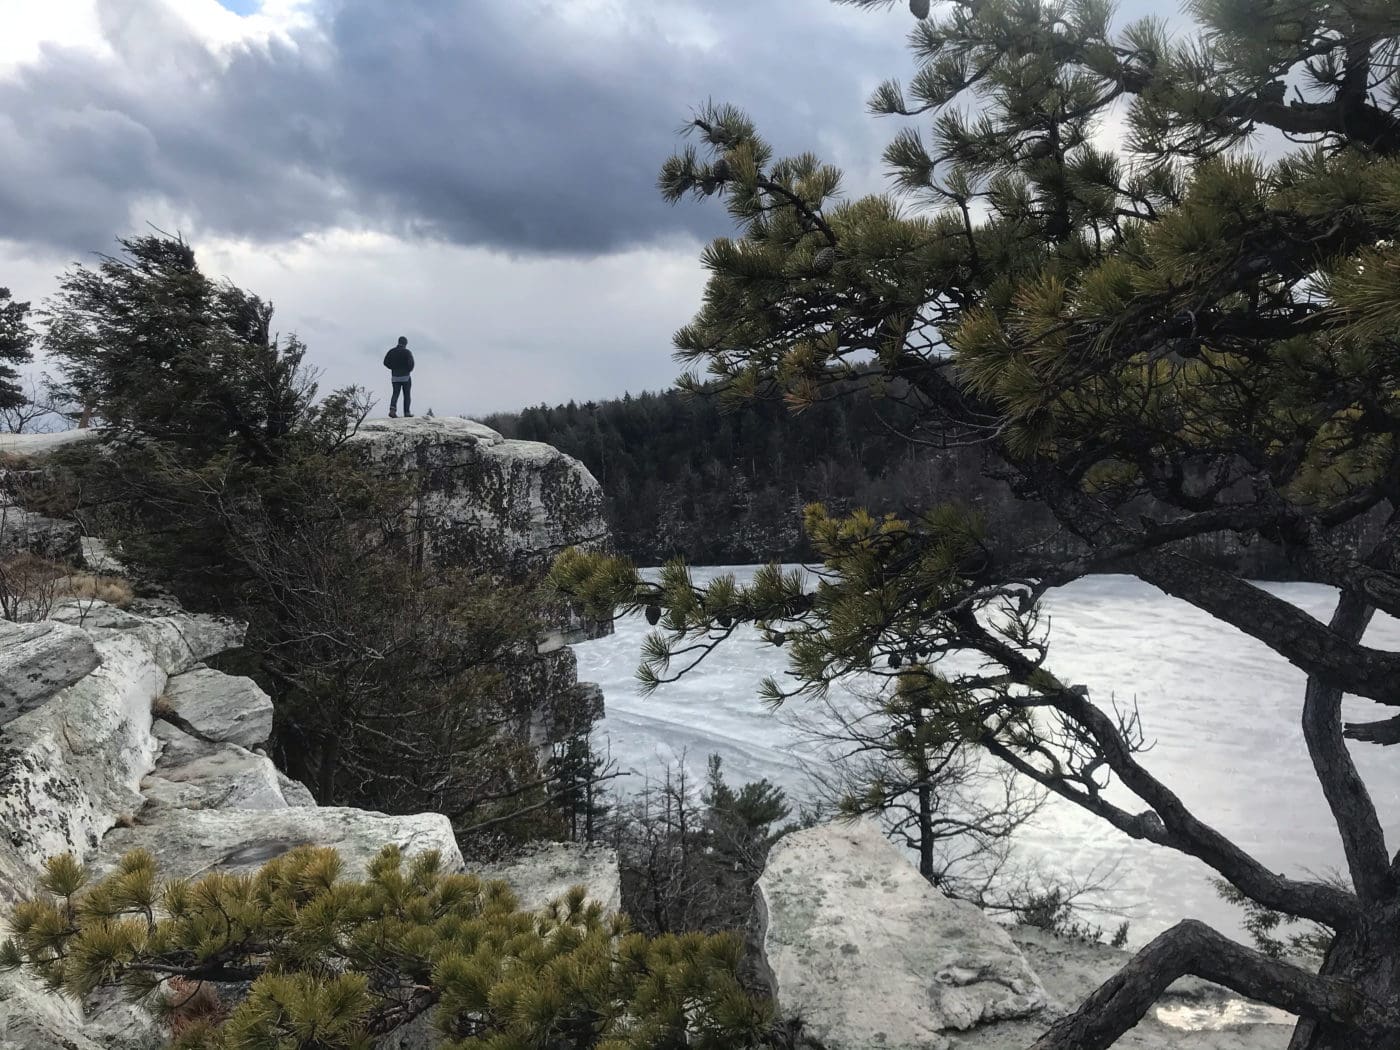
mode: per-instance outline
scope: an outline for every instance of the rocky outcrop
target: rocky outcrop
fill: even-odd
[[[776,845],[756,889],[762,960],[781,1014],[800,1020],[807,1047],[823,1050],[1008,1050],[1031,1045],[1065,1009],[1072,1009],[1122,967],[1126,953],[1032,929],[1001,927],[969,903],[948,900],[926,882],[872,822],[818,826],[789,835]],[[1288,1015],[1246,1003],[1203,981],[1180,981],[1170,989],[1162,1004],[1117,1044],[1127,1050],[1283,1050],[1289,1039]]]
[[[71,851],[100,874],[130,849],[147,849],[166,876],[194,876],[214,870],[246,872],[301,844],[335,847],[355,876],[387,843],[413,853],[436,849],[450,870],[465,868],[448,819],[440,814],[396,815],[317,807],[308,789],[280,772],[261,749],[272,731],[272,702],[253,682],[211,669],[204,661],[242,643],[242,627],[220,619],[188,615],[171,601],[144,601],[124,610],[96,601],[59,603],[40,624],[0,625],[0,910],[30,890],[46,857]],[[465,566],[510,579],[537,570],[565,545],[596,545],[606,539],[600,490],[585,468],[546,445],[507,441],[489,429],[462,419],[370,421],[356,440],[376,465],[414,485],[411,532],[423,564]],[[109,1046],[145,1050],[164,1042],[151,1017],[136,1006],[104,1000],[77,1005],[46,992],[23,974],[0,975],[0,1050],[86,1050]],[[578,680],[570,639],[598,633],[563,610],[513,678],[512,732],[542,748],[588,727],[601,713],[601,692]],[[0,508],[10,548],[82,562],[95,572],[120,572],[120,554],[70,524],[33,515],[19,506],[18,475],[42,471],[45,457],[58,448],[97,437],[91,432],[0,437]],[[582,883],[599,902],[615,908],[619,896],[616,860],[609,852],[549,848],[486,872],[511,883],[531,907]],[[416,1046],[437,1044],[424,1029]]]
[[[0,825],[6,832],[0,846],[0,899],[10,900],[18,889],[28,885],[44,858],[64,851],[90,858],[108,829],[141,809],[140,783],[153,766],[159,745],[151,732],[153,702],[171,679],[201,660],[242,643],[242,627],[215,618],[162,614],[148,617],[87,601],[64,604],[55,611],[58,622],[25,626],[52,629],[48,637],[64,640],[48,649],[49,664],[31,663],[32,680],[46,682],[47,696],[0,727]],[[75,670],[95,663],[93,667],[79,678]]]
[[[543,443],[507,439],[489,427],[461,417],[422,417],[407,419],[374,419],[366,421],[352,439],[386,475],[411,480],[415,495],[411,510],[417,554],[422,563],[479,568],[506,576],[544,567],[554,555],[567,546],[594,546],[608,542],[601,487],[582,463]],[[43,434],[0,434],[0,456],[25,467],[8,467],[0,459],[0,473],[24,473],[60,449],[101,437],[97,430]],[[0,484],[0,508],[9,508],[18,547],[29,550],[61,544],[66,552],[79,546],[77,530],[70,524],[23,512]],[[44,540],[37,534],[54,527],[63,533],[62,539]]]
[[[0,727],[0,911],[33,888],[45,858],[71,851],[100,876],[133,848],[150,851],[164,877],[196,876],[215,870],[245,873],[300,845],[337,848],[349,876],[359,875],[385,844],[397,844],[409,854],[437,850],[448,870],[466,870],[448,818],[436,813],[396,816],[351,809],[317,807],[307,788],[283,775],[260,749],[271,731],[271,701],[253,682],[211,670],[203,661],[242,643],[242,626],[224,620],[185,614],[166,601],[117,609],[92,600],[59,605],[51,621],[27,625],[0,624],[0,667],[23,670],[18,683],[5,676],[8,719]],[[167,1040],[150,1014],[113,996],[78,1005],[46,991],[25,974],[0,975],[0,1050],[153,1050]],[[481,873],[510,883],[527,907],[542,907],[573,885],[586,885],[590,897],[614,909],[620,896],[616,858],[610,851],[549,845]],[[405,1046],[430,1047],[438,1043],[426,1022],[417,1026]]]
[[[75,683],[96,669],[101,659],[89,637],[79,629],[55,622],[15,623],[0,621],[0,724],[7,722],[42,703],[55,693]]]
[[[409,511],[414,554],[419,564],[469,568],[512,579],[538,571],[566,546],[596,547],[608,541],[601,488],[584,465],[546,444],[506,439],[487,426],[459,417],[366,420],[352,441],[384,475],[410,482],[414,495]],[[528,654],[512,680],[512,731],[540,747],[566,739],[601,716],[601,697],[596,686],[578,683],[575,662],[567,643],[610,633],[611,623],[589,623],[564,606],[555,609],[536,653]],[[53,452],[101,436],[96,430],[32,435],[0,435],[0,481],[6,473],[3,456],[31,471]],[[43,521],[62,527],[65,550],[95,572],[121,572],[120,557],[95,538],[79,537],[71,523]],[[23,543],[36,543],[37,522]],[[11,505],[16,522],[28,512]],[[6,507],[4,489],[0,484],[0,508]]]
[[[425,563],[479,567],[509,575],[546,565],[552,556],[570,545],[591,546],[607,542],[601,488],[586,467],[548,444],[507,439],[491,428],[461,417],[367,420],[355,438],[389,474],[415,479],[416,489],[414,515],[419,555]]]
[[[544,569],[558,552],[568,546],[599,547],[608,540],[601,488],[584,465],[547,444],[507,439],[483,424],[457,417],[368,420],[354,438],[380,469],[397,478],[409,478],[416,489],[411,514],[416,557],[421,564],[474,568],[514,579]],[[514,732],[539,748],[564,740],[586,729],[602,715],[602,696],[596,686],[578,682],[575,657],[566,644],[611,632],[611,623],[589,623],[561,605],[535,653],[511,679]]]
[[[9,904],[31,889],[46,857],[70,851],[101,874],[123,853],[139,847],[151,851],[165,876],[197,875],[215,869],[247,871],[296,846],[315,843],[339,849],[350,873],[358,873],[385,844],[396,843],[412,853],[436,848],[457,871],[464,867],[448,819],[438,813],[396,817],[353,810],[316,808],[307,789],[282,775],[267,757],[249,748],[263,744],[271,728],[271,704],[252,682],[212,672],[201,661],[242,643],[242,627],[225,620],[182,614],[168,605],[120,610],[91,601],[60,606],[53,621],[0,629],[0,664],[24,667],[24,708],[0,727],[0,904]],[[147,1050],[165,1042],[148,1013],[115,1000],[89,1003],[86,1010],[46,992],[23,974],[0,975],[0,1050],[83,1050],[112,1047]],[[187,728],[156,718],[169,705],[166,715]]]
[[[486,879],[508,882],[525,910],[539,910],[577,886],[585,887],[588,899],[602,905],[607,911],[618,911],[621,905],[621,882],[618,856],[614,850],[597,846],[590,847],[569,843],[543,843],[511,859],[494,863],[473,865],[473,872]]]
[[[198,667],[170,681],[164,693],[161,714],[196,738],[253,748],[264,745],[272,734],[273,705],[269,696],[250,679],[231,676],[206,667]]]
[[[812,1041],[831,1050],[884,1046],[894,1050],[949,1050],[948,1033],[1006,1019],[1036,1016],[1053,1006],[1047,992],[1005,930],[991,922],[974,905],[947,899],[924,880],[871,822],[826,826],[793,833],[774,847],[757,888],[762,947],[774,995],[784,1012],[800,1017]]]

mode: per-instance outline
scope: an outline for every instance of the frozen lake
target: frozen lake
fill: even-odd
[[[1299,725],[1305,676],[1261,644],[1129,576],[1098,576],[1052,592],[1045,604],[1050,631],[1050,667],[1065,681],[1086,683],[1099,703],[1136,700],[1152,750],[1140,759],[1201,817],[1273,869],[1295,875],[1333,871],[1342,865],[1341,845],[1311,768]],[[653,774],[687,753],[690,766],[701,772],[710,752],[722,755],[731,783],[766,777],[800,798],[808,791],[799,732],[759,704],[756,686],[764,676],[785,671],[783,651],[761,643],[752,631],[739,633],[691,674],[644,699],[634,677],[647,624],[637,615],[619,623],[615,636],[577,646],[580,679],[602,685],[608,710],[598,736],[622,768]],[[1131,910],[1132,943],[1140,943],[1183,917],[1198,917],[1229,931],[1239,931],[1239,912],[1216,897],[1205,867],[1191,858],[1133,841],[1066,802],[1053,799],[1021,842],[1047,871],[1080,872],[1117,862],[1114,902]],[[1393,851],[1400,840],[1400,750],[1353,744],[1353,754],[1378,806]],[[1267,589],[1325,621],[1330,615],[1334,592],[1317,584],[1265,584]],[[1400,649],[1400,622],[1378,615],[1365,640],[1377,648]],[[1371,720],[1389,713],[1372,703],[1348,700],[1346,717]],[[749,567],[695,569],[697,582],[725,572],[749,575]],[[641,776],[618,782],[635,789]],[[1136,809],[1123,791],[1117,798]]]

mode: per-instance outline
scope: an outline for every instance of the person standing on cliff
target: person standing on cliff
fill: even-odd
[[[412,418],[411,407],[411,375],[414,368],[414,358],[408,347],[406,337],[400,336],[395,347],[386,352],[383,364],[391,371],[392,392],[388,416],[395,419],[397,415],[396,409],[401,392],[405,418]]]

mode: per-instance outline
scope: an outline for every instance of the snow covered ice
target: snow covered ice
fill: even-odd
[[[1299,724],[1305,675],[1258,642],[1129,576],[1096,576],[1056,590],[1044,602],[1050,641],[1049,667],[1064,681],[1087,684],[1096,703],[1137,702],[1151,750],[1140,759],[1200,817],[1273,869],[1297,876],[1326,874],[1343,869],[1341,844],[1312,770]],[[753,630],[741,630],[693,672],[647,697],[640,696],[635,675],[648,625],[639,615],[620,622],[614,636],[577,646],[580,679],[601,684],[608,711],[599,736],[621,768],[654,774],[683,755],[698,774],[710,753],[722,755],[731,783],[767,776],[800,801],[807,789],[799,731],[757,700],[758,682],[786,670],[784,651],[760,641]],[[1199,917],[1226,931],[1240,931],[1240,911],[1219,899],[1209,881],[1212,872],[1192,858],[1137,842],[1061,800],[1052,800],[1033,828],[1021,834],[1024,847],[1049,872],[1083,873],[1117,862],[1113,903],[1131,908],[1132,942],[1140,943],[1183,917]],[[1376,802],[1393,849],[1400,836],[1400,764],[1387,748],[1353,744],[1351,750]],[[1260,584],[1326,622],[1335,593],[1321,584]],[[1378,614],[1366,637],[1367,644],[1382,649],[1400,649],[1400,623]],[[1343,718],[1367,721],[1389,713],[1369,702],[1347,699]],[[754,567],[695,568],[697,583],[731,571],[747,579]],[[1109,797],[1135,810],[1144,806],[1116,784]],[[642,775],[619,782],[635,791]]]

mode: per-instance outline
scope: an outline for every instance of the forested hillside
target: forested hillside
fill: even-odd
[[[819,501],[836,513],[862,506],[879,513],[904,511],[947,501],[963,503],[995,519],[998,544],[1013,548],[1040,542],[1064,551],[1076,546],[1039,504],[1017,500],[1008,484],[995,479],[996,465],[982,445],[941,448],[911,440],[919,411],[899,396],[878,397],[853,387],[835,392],[797,414],[780,401],[748,400],[734,407],[713,396],[673,391],[551,407],[542,405],[487,417],[485,422],[509,437],[546,442],[583,461],[603,485],[617,548],[641,564],[656,564],[682,552],[693,564],[731,564],[810,560],[814,555],[801,530],[800,508]],[[1262,578],[1295,578],[1300,575],[1265,537],[1244,545],[1231,533],[1192,539],[1192,549]]]
[[[485,420],[507,436],[550,443],[585,463],[606,489],[610,520],[619,549],[643,563],[655,563],[682,551],[694,562],[715,564],[804,559],[812,555],[801,529],[801,506],[816,500],[841,510],[860,504],[881,511],[924,505],[935,492],[974,500],[989,487],[979,481],[980,453],[975,450],[912,452],[893,432],[909,422],[907,409],[897,400],[854,395],[828,399],[797,415],[780,402],[751,401],[731,410],[716,398],[671,391],[596,403],[538,406]]]

